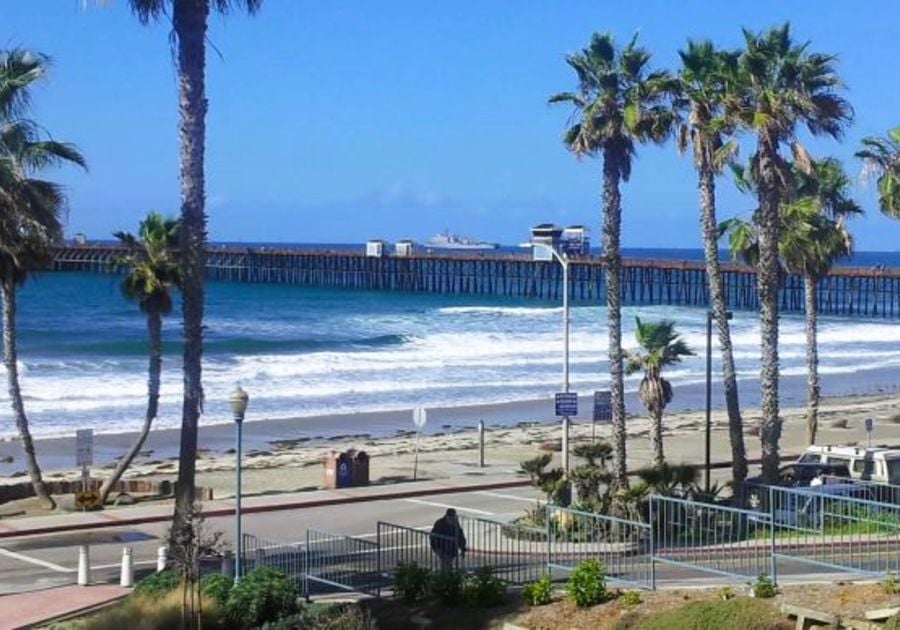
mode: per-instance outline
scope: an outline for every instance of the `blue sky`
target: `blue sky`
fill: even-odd
[[[673,68],[686,37],[709,38],[721,45],[738,45],[741,26],[759,29],[790,19],[798,38],[812,40],[814,49],[837,54],[857,120],[843,142],[810,141],[813,153],[837,155],[855,176],[860,165],[851,157],[861,137],[900,125],[900,43],[895,30],[900,11],[894,0],[869,0],[863,8],[836,0],[814,2],[661,0],[630,3],[558,1],[356,2],[268,0],[255,18],[237,14],[211,20],[210,40],[222,55],[210,50],[208,61],[207,195],[211,237],[216,240],[318,242],[353,242],[376,236],[426,238],[441,228],[508,243],[522,241],[530,225],[545,221],[599,225],[600,162],[595,160],[576,161],[559,141],[570,111],[546,105],[548,94],[573,87],[573,75],[562,59],[585,44],[594,30],[610,30],[622,41],[637,30],[659,66]],[[6,0],[0,34],[2,41],[48,53],[55,60],[51,77],[35,95],[35,116],[58,138],[77,143],[90,161],[90,172],[60,171],[72,199],[68,230],[103,239],[116,229],[131,228],[148,209],[178,212],[175,80],[166,24],[143,28],[132,16],[126,0]],[[623,245],[634,247],[695,247],[699,245],[694,171],[672,146],[642,148],[630,182],[623,187]],[[894,251],[900,226],[878,215],[872,184],[856,188],[868,216],[853,223],[858,249]],[[720,216],[729,216],[753,206],[724,180],[720,182]]]

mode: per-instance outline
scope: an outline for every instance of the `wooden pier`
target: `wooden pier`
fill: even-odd
[[[361,251],[258,247],[212,246],[208,251],[207,274],[208,280],[255,283],[276,283],[375,291],[394,291],[503,296],[559,301],[562,289],[561,267],[553,262],[534,262],[526,254],[480,253],[426,253],[404,256],[368,257]],[[698,261],[627,259],[623,261],[622,297],[624,305],[654,304],[702,307],[708,306],[705,265]],[[818,296],[820,313],[891,318],[900,316],[900,269],[840,267],[821,281]],[[61,246],[56,255],[52,270],[67,271],[112,272],[111,261],[124,251],[114,245],[88,244]],[[602,303],[604,295],[602,263],[598,257],[575,258],[570,265],[571,299],[583,303]],[[758,307],[755,270],[742,264],[722,263],[728,308],[753,311]],[[780,292],[781,309],[786,312],[802,312],[804,307],[803,282],[799,276],[785,276]]]

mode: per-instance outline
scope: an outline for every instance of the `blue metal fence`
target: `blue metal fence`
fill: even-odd
[[[827,475],[823,477],[823,485],[845,484],[849,484],[857,488],[861,491],[855,498],[863,498],[879,502],[900,505],[900,486],[892,484],[876,482],[869,480],[846,478]]]
[[[521,585],[537,580],[547,572],[547,533],[545,529],[464,516],[459,516],[459,522],[466,539],[467,550],[460,562],[461,568],[467,572],[483,567],[491,567],[495,576],[510,584]]]
[[[306,552],[305,593],[315,592],[315,584],[335,589],[372,594],[379,594],[383,580],[378,564],[379,556],[379,546],[377,542],[349,536],[333,534],[315,530],[307,530]]]
[[[567,572],[572,570],[581,562],[588,559],[595,559],[602,562],[608,579],[641,588],[651,589],[655,588],[652,558],[652,545],[651,526],[647,523],[550,505],[547,509],[547,534],[546,561],[549,568]]]
[[[767,513],[654,495],[650,499],[650,516],[654,561],[699,571],[738,579],[755,578],[764,573],[776,579],[777,569],[773,555],[773,529],[772,516]]]
[[[900,571],[900,505],[877,502],[834,493],[848,486],[827,486],[802,488],[771,487],[769,502],[776,529],[773,556],[843,570],[880,575],[890,572]]]

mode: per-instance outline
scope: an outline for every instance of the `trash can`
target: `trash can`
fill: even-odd
[[[348,453],[338,453],[332,451],[324,457],[325,473],[325,487],[329,489],[350,487],[353,481],[352,460]]]
[[[352,462],[352,478],[354,486],[365,486],[369,484],[369,456],[363,451],[350,451]]]

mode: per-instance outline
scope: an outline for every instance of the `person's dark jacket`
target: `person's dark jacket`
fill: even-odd
[[[438,519],[434,524],[430,536],[430,545],[432,550],[438,555],[446,558],[455,559],[460,551],[465,552],[467,543],[465,536],[458,522],[453,523],[445,516]]]

